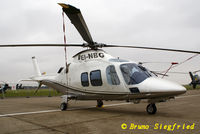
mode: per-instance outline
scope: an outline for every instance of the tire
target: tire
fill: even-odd
[[[150,114],[155,114],[157,111],[156,105],[153,103],[151,104],[149,104],[146,108],[147,113]]]
[[[101,100],[97,100],[97,107],[102,107],[103,105],[103,101]]]
[[[61,103],[60,107],[61,111],[65,111],[67,108],[67,103]]]

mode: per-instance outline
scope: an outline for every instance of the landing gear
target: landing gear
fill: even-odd
[[[150,103],[152,104],[149,104],[146,108],[147,113],[150,114],[155,114],[157,110],[155,103]]]
[[[97,107],[103,107],[103,101],[101,100],[97,100]]]
[[[67,109],[68,105],[68,103],[63,103],[65,102],[61,103],[60,107],[61,111],[65,111]]]
[[[63,95],[62,97],[61,95],[62,101],[62,102],[60,106],[61,111],[63,111],[67,110],[68,106],[68,102],[69,100],[67,95]]]

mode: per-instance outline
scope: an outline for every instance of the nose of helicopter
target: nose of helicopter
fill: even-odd
[[[142,84],[141,86],[143,87],[143,91],[151,93],[159,93],[171,95],[177,95],[182,94],[186,92],[186,88],[178,84],[164,79],[159,78],[155,78],[151,77],[149,78],[148,78],[144,81],[140,84]]]

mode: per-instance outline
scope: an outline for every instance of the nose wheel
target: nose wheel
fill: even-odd
[[[155,114],[157,110],[156,105],[154,103],[150,103],[152,104],[147,105],[146,110],[148,114]]]

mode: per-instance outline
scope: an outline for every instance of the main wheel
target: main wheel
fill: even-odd
[[[61,103],[60,108],[63,112],[64,111],[67,109],[67,105],[69,104],[65,103]]]
[[[102,107],[103,105],[103,101],[101,100],[97,100],[97,107]]]
[[[149,104],[146,109],[146,110],[148,114],[155,114],[157,110],[156,106],[153,102],[152,104]]]

